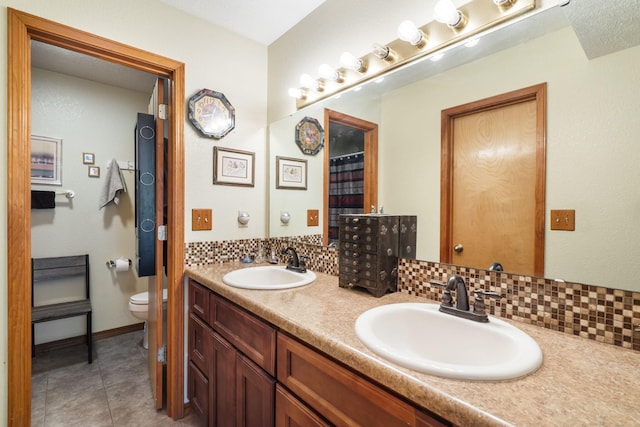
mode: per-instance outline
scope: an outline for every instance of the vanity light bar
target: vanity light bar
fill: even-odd
[[[435,20],[419,28],[428,37],[428,41],[420,48],[400,39],[395,40],[383,46],[389,49],[392,54],[382,60],[379,48],[358,59],[367,67],[363,70],[355,71],[346,67],[337,68],[340,78],[336,80],[320,77],[322,91],[310,90],[304,91],[304,96],[296,98],[296,108],[300,109],[337,94],[377,78],[386,73],[432,54],[437,51],[463,40],[472,38],[489,29],[519,16],[534,9],[536,5],[535,0],[507,0],[503,2],[510,6],[499,5],[492,0],[471,1],[458,9],[466,19],[465,25],[461,28],[454,31],[450,27]]]

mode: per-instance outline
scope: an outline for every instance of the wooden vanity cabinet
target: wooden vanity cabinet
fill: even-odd
[[[193,412],[197,413],[203,425],[216,426],[247,426],[266,427],[274,425],[275,400],[275,380],[272,376],[275,372],[275,329],[253,315],[218,296],[190,279],[189,288],[189,295],[201,295],[201,291],[205,291],[208,298],[208,311],[205,316],[210,322],[206,322],[197,314],[204,312],[199,309],[205,305],[201,300],[189,301],[188,350],[189,357],[188,380],[188,394]]]
[[[192,410],[198,414],[204,425],[215,426],[294,426],[323,427],[336,425],[365,426],[406,426],[433,427],[450,425],[390,393],[374,383],[295,338],[281,331],[242,308],[190,280],[189,295],[198,295],[204,290],[209,296],[207,303],[198,303],[199,308],[208,303],[208,321],[202,319],[190,300],[188,341],[189,351],[188,374],[188,393]]]

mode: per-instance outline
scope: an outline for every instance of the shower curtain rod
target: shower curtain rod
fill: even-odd
[[[360,154],[364,155],[364,151],[359,151],[357,152],[349,153],[337,156],[330,157],[329,160],[333,160],[340,159],[353,155],[360,155]]]

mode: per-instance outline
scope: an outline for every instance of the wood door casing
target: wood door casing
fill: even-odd
[[[378,184],[378,124],[354,117],[325,108],[324,120],[325,136],[324,154],[323,199],[323,243],[325,246],[329,244],[328,238],[329,226],[329,192],[330,136],[329,131],[330,123],[338,123],[364,132],[364,199],[363,204],[365,213],[369,211],[368,207],[373,206],[377,206]]]
[[[7,233],[8,259],[18,260],[7,265],[7,291],[8,323],[13,326],[8,329],[8,390],[8,426],[29,426],[31,415],[30,301],[30,276],[31,234],[30,195],[31,71],[30,42],[36,40],[165,77],[170,80],[169,135],[171,141],[168,159],[169,236],[167,270],[169,297],[167,312],[168,318],[168,341],[177,344],[168,346],[167,383],[167,414],[175,419],[184,416],[184,356],[183,352],[184,330],[183,302],[184,240],[184,154],[183,150],[184,104],[184,64],[180,62],[110,40],[70,27],[7,7],[8,37],[7,76]]]
[[[492,262],[497,261],[505,264],[505,271],[516,271],[531,275],[542,276],[544,272],[544,232],[546,161],[546,83],[545,83],[448,109],[442,112],[441,230],[440,249],[440,262],[464,265],[487,269]],[[454,255],[453,246],[461,242],[454,240],[459,236],[458,227],[465,228],[469,232],[479,237],[479,243],[464,243],[463,256]],[[458,141],[464,142],[465,138],[481,146],[474,155],[457,157],[459,150],[455,146]],[[487,213],[500,221],[496,229],[488,231],[478,216]],[[471,211],[456,219],[456,210],[462,203],[471,205]],[[510,255],[518,255],[522,260],[517,262],[505,261]],[[493,172],[508,170],[506,178]],[[473,254],[474,250],[485,254],[477,259]],[[489,153],[484,161],[478,162],[479,157]],[[472,128],[476,135],[465,135]],[[523,178],[529,182],[524,189],[522,182]],[[507,160],[513,162],[511,166],[506,166]],[[520,213],[512,215],[518,207]],[[494,157],[499,151],[502,156]],[[480,175],[487,171],[490,175]]]

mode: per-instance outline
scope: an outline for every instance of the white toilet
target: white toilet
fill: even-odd
[[[134,295],[130,297],[128,306],[130,311],[133,316],[141,320],[144,320],[144,330],[143,347],[148,350],[148,333],[147,329],[148,311],[148,306],[149,292],[143,292]],[[167,289],[163,289],[163,310],[167,309],[166,308],[167,296]]]

